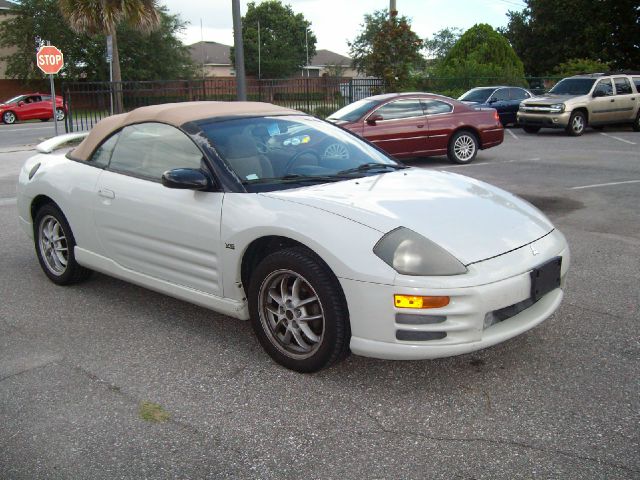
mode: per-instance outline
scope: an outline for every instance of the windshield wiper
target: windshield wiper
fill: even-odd
[[[310,182],[333,182],[349,178],[335,175],[325,176],[294,174],[289,174],[282,177],[268,177],[252,180],[242,182],[243,184],[248,185],[268,183],[287,183]]]
[[[356,173],[382,169],[390,168],[394,170],[404,169],[409,168],[405,165],[387,164],[372,162],[368,162],[370,163],[365,163],[353,168],[348,169],[337,172],[338,175],[343,175],[352,173]]]

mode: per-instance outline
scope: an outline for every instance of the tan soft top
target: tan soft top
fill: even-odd
[[[72,159],[87,161],[102,141],[112,133],[128,125],[145,122],[159,122],[169,124],[178,127],[188,122],[210,118],[238,116],[258,116],[292,114],[300,114],[301,112],[271,104],[259,102],[226,102],[203,101],[197,102],[169,103],[138,108],[130,112],[107,117],[95,125],[87,137],[69,154]]]

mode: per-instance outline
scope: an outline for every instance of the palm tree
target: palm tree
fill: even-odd
[[[113,81],[119,83],[122,79],[119,58],[116,29],[119,24],[124,23],[140,31],[149,32],[158,28],[161,20],[159,12],[159,6],[157,0],[59,0],[59,5],[63,15],[73,30],[80,33],[111,35],[113,50]],[[117,112],[122,112],[122,97],[119,93],[116,97],[116,106]]]

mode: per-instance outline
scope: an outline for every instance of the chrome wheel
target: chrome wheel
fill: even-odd
[[[4,123],[9,124],[11,124],[15,123],[16,119],[16,115],[13,112],[9,111],[4,113],[3,118]]]
[[[66,115],[64,110],[61,108],[57,108],[56,111],[56,119],[57,121],[61,121],[64,120]]]
[[[259,292],[259,314],[261,324],[271,343],[280,351],[287,356],[296,359],[305,359],[314,355],[322,343],[325,329],[325,320],[323,308],[318,296],[311,284],[302,276],[292,270],[276,270],[267,276],[261,284]]]
[[[574,116],[571,123],[571,127],[573,131],[576,135],[578,135],[582,133],[585,127],[584,117],[579,114]]]
[[[328,146],[325,150],[323,154],[323,159],[327,159],[349,160],[349,153],[347,149],[343,144],[335,143]]]
[[[468,134],[461,134],[455,141],[453,147],[454,153],[456,157],[459,161],[464,162],[471,160],[474,156],[476,151],[476,142],[474,138]]]
[[[68,263],[68,243],[62,227],[58,219],[50,215],[46,215],[41,220],[39,225],[38,240],[38,244],[42,258],[47,269],[53,274],[59,276],[65,273]]]

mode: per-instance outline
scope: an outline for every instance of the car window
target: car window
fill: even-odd
[[[406,118],[415,117],[424,115],[419,100],[415,99],[409,100],[401,100],[393,101],[384,105],[374,112],[377,114],[381,114],[384,120],[388,120]]]
[[[122,131],[112,154],[109,169],[119,172],[156,180],[160,180],[164,172],[177,168],[202,168],[203,154],[190,138],[175,127],[159,123],[150,122],[125,127]]]
[[[636,89],[637,92],[640,93],[640,77],[633,77],[633,81],[635,85]]]
[[[491,98],[492,99],[496,101],[504,101],[509,99],[509,93],[508,89],[502,88],[495,91]]]
[[[438,114],[449,113],[454,109],[451,105],[445,102],[437,100],[430,99],[428,100],[422,100],[423,106],[427,115],[433,115]]]
[[[99,167],[105,167],[108,165],[117,142],[119,136],[119,132],[110,137],[107,141],[103,142],[95,151],[89,161],[92,164]]]
[[[616,90],[616,95],[622,95],[634,93],[632,91],[631,85],[628,79],[624,77],[619,77],[614,79]]]
[[[603,92],[604,96],[609,96],[613,95],[613,88],[610,79],[603,79],[598,82],[594,90],[594,94],[598,93]]]
[[[521,88],[510,88],[509,91],[509,98],[513,100],[521,100],[525,99],[530,98],[530,97],[529,93],[525,90]]]

